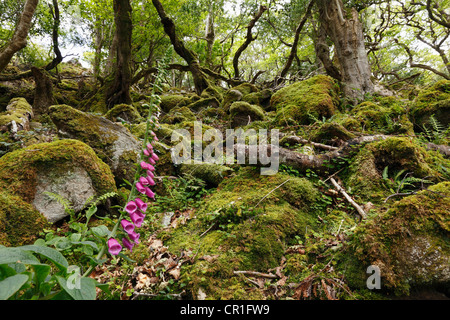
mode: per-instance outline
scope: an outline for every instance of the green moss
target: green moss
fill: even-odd
[[[450,201],[448,197],[450,190],[450,182],[445,182],[432,186],[427,190],[421,191],[416,195],[409,196],[397,201],[385,212],[375,216],[358,226],[352,239],[350,247],[356,257],[366,265],[377,264],[381,270],[382,282],[388,289],[401,294],[407,294],[411,286],[418,286],[441,285],[448,282],[449,273],[448,260],[450,256],[450,245],[448,238],[450,231],[449,213]]]
[[[334,122],[326,123],[322,124],[316,133],[314,133],[311,139],[316,142],[321,142],[328,143],[331,141],[338,139],[346,141],[355,137],[355,135],[347,130],[344,126]]]
[[[220,106],[223,110],[224,112],[228,112],[230,107],[233,102],[240,101],[242,97],[242,93],[240,91],[232,89],[229,89],[224,95],[224,97]]]
[[[197,250],[199,259],[182,271],[182,278],[188,285],[187,289],[195,296],[200,287],[212,299],[223,299],[242,296],[243,292],[251,289],[242,277],[234,274],[234,270],[249,270],[266,272],[271,268],[278,266],[286,248],[286,243],[296,235],[302,235],[307,228],[315,228],[316,218],[310,209],[317,198],[318,192],[308,180],[279,174],[272,176],[261,176],[258,171],[251,168],[242,168],[237,175],[225,178],[214,193],[203,200],[196,213],[197,219],[190,220],[187,224],[165,234],[164,239],[171,252],[178,252],[182,250]],[[212,262],[202,256],[215,257]],[[253,294],[257,298],[261,294],[256,291]],[[210,227],[210,231],[205,234],[202,233]],[[230,284],[234,288],[235,292],[230,289]]]
[[[249,102],[247,103],[258,105],[265,109],[265,110],[269,110],[270,108],[270,100],[273,93],[271,89],[265,89],[260,91],[250,93],[244,96],[243,95],[242,101]]]
[[[44,216],[40,213],[30,204],[26,202],[18,196],[10,194],[10,193],[4,189],[0,189],[0,245],[9,246],[19,246],[32,243],[36,240],[43,228],[49,226]]]
[[[437,171],[437,166],[429,152],[415,142],[410,138],[392,137],[385,140],[371,143],[365,146],[352,160],[350,167],[350,174],[346,184],[351,188],[354,193],[358,194],[361,198],[372,201],[378,201],[392,193],[392,192],[382,177],[383,170],[387,167],[391,174],[390,179],[398,172],[402,170],[405,172],[412,172],[414,177],[432,179],[438,180],[443,178],[441,174]]]
[[[122,119],[128,122],[135,123],[142,119],[141,115],[139,113],[133,106],[125,104],[118,104],[120,105],[116,105],[105,114],[105,118],[112,121],[119,121],[118,117],[119,118]]]
[[[243,83],[239,85],[232,88],[230,89],[235,90],[236,90],[242,93],[242,96],[248,95],[248,94],[257,92],[259,91],[257,87],[253,84],[247,83]]]
[[[199,111],[206,108],[211,107],[212,107],[216,108],[220,106],[220,103],[218,99],[214,97],[209,97],[211,98],[202,98],[194,102],[187,105],[188,108],[194,111]]]
[[[287,123],[302,124],[307,124],[311,122],[311,117],[322,119],[322,117],[328,118],[334,115],[339,105],[339,92],[337,84],[331,77],[320,75],[290,85],[281,89],[272,95],[270,103],[271,107],[277,110],[276,123],[283,125]]]
[[[161,118],[161,122],[165,123],[172,124],[180,123],[186,121],[195,121],[196,117],[194,113],[187,107],[175,107],[170,110],[169,113]]]
[[[21,196],[26,202],[31,202],[34,198],[37,182],[36,180],[38,172],[44,172],[51,168],[65,167],[70,164],[80,166],[85,169],[92,181],[93,186],[99,195],[115,190],[114,178],[109,167],[99,159],[93,150],[88,146],[80,141],[67,139],[48,143],[35,144],[29,147],[11,152],[0,158],[0,166],[2,169],[0,173],[0,184],[1,188],[7,188],[10,193]]]
[[[450,123],[450,80],[441,80],[428,88],[421,90],[412,104],[410,108],[410,117],[412,121],[420,131],[423,130],[423,126],[428,124],[429,120],[432,115],[446,128]]]
[[[252,121],[257,121],[264,120],[265,118],[264,112],[262,108],[257,105],[252,105],[246,102],[241,101],[235,102],[230,106],[231,122],[231,127],[235,128],[236,127],[247,125],[249,122],[249,116]]]
[[[32,107],[25,98],[15,98],[10,100],[7,107],[7,111],[0,115],[0,127],[5,126],[9,126],[13,120],[17,125],[21,126],[23,130],[28,128],[28,122],[33,115]]]
[[[387,97],[386,97],[378,102],[366,101],[358,105],[351,111],[350,115],[360,122],[360,127],[365,131],[386,133],[393,134],[391,133],[414,135],[413,126],[407,116],[405,107],[397,101],[393,101]]]
[[[180,165],[180,174],[188,174],[203,180],[212,186],[217,187],[220,183],[226,176],[230,175],[233,170],[231,168],[221,165],[210,163],[199,162],[195,162],[191,164],[185,163]]]
[[[189,98],[182,95],[163,95],[159,98],[161,98],[160,107],[162,111],[167,112],[168,112],[173,108],[177,106],[183,106],[187,105],[190,100]]]

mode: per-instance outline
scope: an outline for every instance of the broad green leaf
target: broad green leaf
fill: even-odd
[[[27,275],[21,274],[16,274],[18,275],[11,276],[0,282],[0,300],[6,300],[12,296],[14,294],[27,282],[29,278]]]
[[[61,276],[57,276],[58,283],[61,285],[62,289],[66,292],[75,300],[95,300],[96,296],[96,283],[94,279],[84,277],[80,279],[80,288],[69,288],[67,284],[67,280]]]
[[[72,241],[73,244],[81,244],[90,246],[96,250],[98,250],[98,247],[96,243],[92,241]]]
[[[40,261],[34,256],[29,252],[22,250],[19,248],[14,248],[10,247],[8,248],[0,248],[0,265],[3,264],[19,263],[30,264],[40,264]]]
[[[55,264],[59,269],[64,271],[66,270],[68,266],[68,262],[60,252],[52,248],[43,246],[31,245],[26,245],[18,248],[22,248],[21,249],[34,252],[46,257],[47,258]]]
[[[101,226],[92,227],[91,230],[94,234],[96,236],[101,238],[109,236],[110,232],[108,228],[104,225],[99,225]]]

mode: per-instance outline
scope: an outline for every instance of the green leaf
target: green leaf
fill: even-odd
[[[18,247],[24,250],[31,251],[39,254],[47,258],[55,264],[59,269],[64,271],[66,270],[68,266],[68,262],[60,252],[52,248],[44,246],[32,245],[25,245],[27,246]]]
[[[67,284],[67,280],[61,276],[57,276],[58,283],[59,283],[64,291],[69,294],[72,299],[77,300],[95,300],[96,296],[96,283],[94,279],[84,277],[80,279],[80,288],[69,288]]]
[[[21,274],[16,274],[18,275],[11,276],[0,282],[0,300],[6,300],[9,298],[18,291],[19,291],[22,286],[27,282],[29,278],[27,275]]]
[[[0,248],[0,265],[3,264],[17,263],[32,264],[40,264],[40,261],[34,256],[30,253],[26,251],[24,251],[19,248],[14,248],[11,247],[7,248]]]
[[[51,266],[46,264],[37,264],[32,266],[35,272],[36,280],[39,284],[44,283],[51,270]]]
[[[92,227],[91,230],[94,234],[96,236],[102,238],[108,236],[109,236],[110,232],[108,228],[104,225],[99,225],[101,226]]]

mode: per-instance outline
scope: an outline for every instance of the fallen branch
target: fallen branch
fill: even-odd
[[[276,279],[280,278],[278,276],[271,273],[264,273],[253,271],[234,271],[233,273],[237,275],[240,274],[250,276],[267,278],[272,279]]]
[[[335,187],[346,199],[357,211],[361,217],[363,219],[367,218],[367,216],[363,209],[350,197],[342,187],[338,184],[334,178],[330,178],[330,180]]]
[[[266,198],[273,192],[282,186],[289,181],[291,180],[289,179],[288,179],[282,183],[275,188],[273,189],[268,193],[260,200],[258,202],[255,206],[254,208],[255,208]]]

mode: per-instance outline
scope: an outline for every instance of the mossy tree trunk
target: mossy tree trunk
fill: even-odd
[[[53,96],[53,87],[52,82],[48,75],[46,71],[32,66],[31,70],[33,74],[35,81],[35,90],[33,106],[34,111],[35,115],[40,115],[48,113],[48,108],[52,105],[56,103]]]
[[[345,9],[342,0],[317,0],[319,10],[321,26],[323,26],[327,34],[334,44],[336,56],[339,62],[345,94],[349,99],[355,101],[363,98],[365,94],[374,92],[374,86],[371,80],[371,70],[364,42],[364,36],[361,24],[358,17],[358,13],[355,8]]]
[[[207,88],[209,87],[209,83],[204,72],[203,72],[198,59],[197,55],[192,51],[185,47],[184,43],[181,40],[176,33],[176,28],[174,23],[172,19],[168,17],[160,1],[158,0],[152,0],[152,2],[157,11],[163,25],[165,32],[169,37],[176,53],[185,60],[188,65],[189,70],[193,76],[194,86],[197,93],[200,94]]]
[[[131,104],[132,100],[130,94],[130,89],[132,77],[130,64],[131,58],[132,16],[131,18],[132,9],[130,0],[114,0],[113,4],[114,8],[114,16],[117,40],[119,45],[114,53],[116,56],[116,62],[114,66],[114,77],[108,88],[106,95],[106,104],[108,108],[112,108],[115,105],[124,103],[125,104]]]
[[[27,0],[26,2],[18,24],[11,40],[8,44],[0,53],[0,72],[2,72],[8,64],[12,58],[15,53],[26,47],[28,33],[31,26],[31,22],[35,11],[38,4],[39,0]]]

